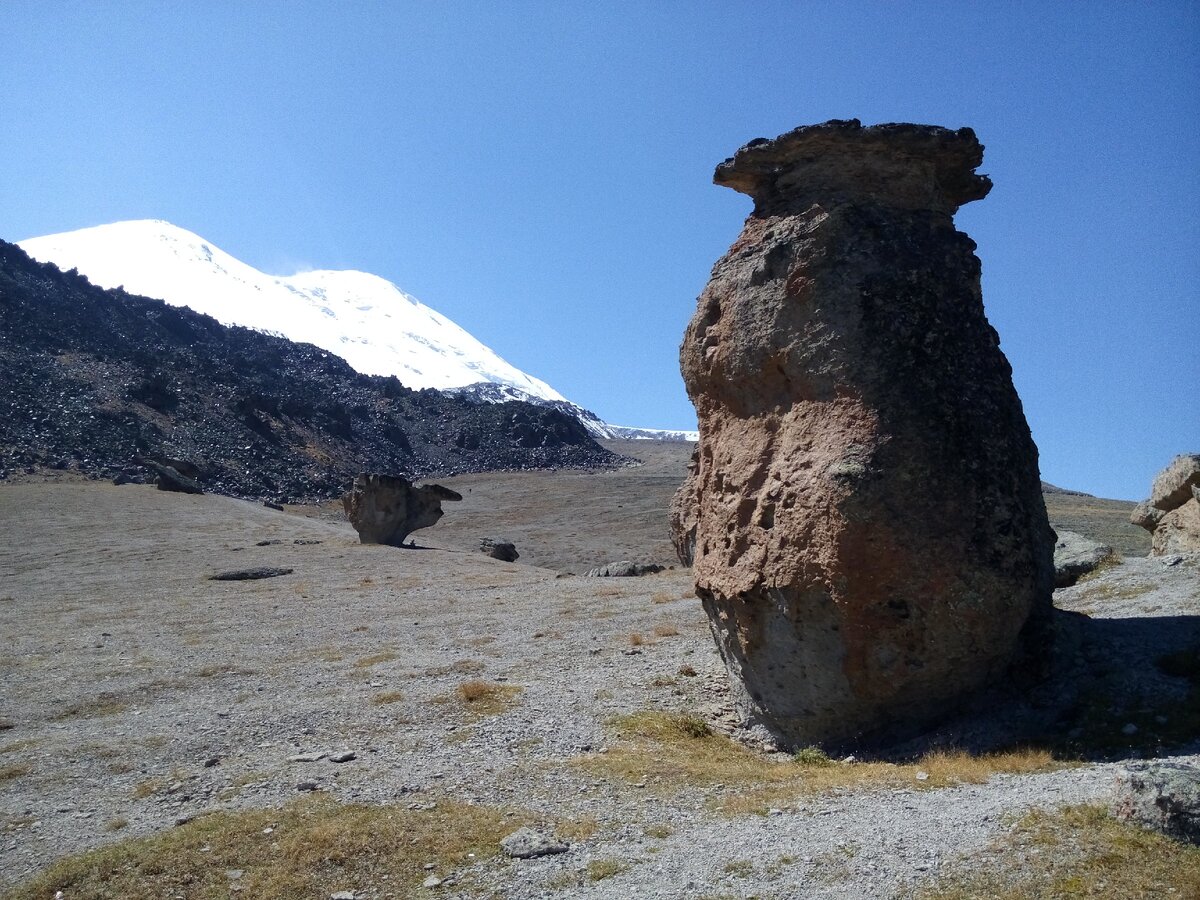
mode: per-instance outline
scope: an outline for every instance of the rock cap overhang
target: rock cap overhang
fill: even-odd
[[[943,127],[905,123],[890,123],[864,127],[856,118],[798,127],[773,139],[758,138],[749,142],[715,168],[714,183],[749,195],[755,202],[755,213],[770,213],[776,206],[845,201],[868,201],[891,207],[927,210],[953,215],[962,204],[984,198],[993,186],[989,176],[974,173],[982,162],[984,149],[971,128],[952,130]]]

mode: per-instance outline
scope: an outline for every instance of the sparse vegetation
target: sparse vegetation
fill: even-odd
[[[723,869],[724,873],[743,878],[748,877],[754,873],[754,866],[749,860],[734,860],[726,864]]]
[[[473,716],[478,717],[496,715],[504,711],[523,689],[518,686],[496,683],[476,679],[467,681],[460,684],[451,698],[443,698],[443,702],[457,701]]]
[[[114,832],[124,829],[129,825],[128,819],[121,817],[114,817],[106,822],[104,827],[105,831]]]
[[[629,635],[629,644],[634,647],[638,647],[643,645],[647,642],[641,633],[635,632]]]
[[[54,721],[63,721],[80,718],[94,718],[115,715],[125,710],[128,706],[127,702],[113,694],[103,693],[95,697],[77,701],[67,706],[54,717]]]
[[[370,668],[380,664],[398,659],[399,655],[394,651],[386,650],[357,659],[353,664],[355,668],[361,669]]]
[[[647,826],[643,831],[647,836],[660,839],[664,839],[672,835],[674,831],[669,825],[658,823]]]
[[[371,702],[376,705],[385,705],[399,702],[404,700],[404,694],[399,691],[387,691],[376,694],[371,698]]]
[[[798,765],[810,767],[825,767],[834,765],[834,762],[824,751],[817,747],[810,746],[802,748],[797,751],[793,754],[793,761]]]
[[[149,778],[135,785],[132,794],[133,799],[143,799],[152,795],[162,788],[163,784],[163,780],[159,778]]]
[[[260,900],[291,900],[298,897],[326,897],[338,890],[361,890],[390,881],[397,896],[409,896],[426,876],[425,863],[445,870],[497,855],[499,840],[524,820],[490,807],[441,801],[433,809],[413,810],[397,806],[360,806],[308,797],[281,809],[215,813],[153,836],[115,844],[57,862],[39,876],[5,896],[12,900],[42,900],[60,891],[70,897],[119,897],[123,900],[154,900],[166,896],[197,898],[225,896],[228,891],[227,869],[241,869],[240,894]]]
[[[615,876],[625,869],[625,865],[615,859],[605,858],[589,861],[586,868],[588,878],[592,881],[598,881]]]
[[[916,895],[921,900],[964,900],[985,897],[997,900],[1055,900],[1067,897],[1151,898],[1157,897],[1200,898],[1200,848],[1188,846],[1151,831],[1115,820],[1100,806],[1074,806],[1054,812],[1035,811],[1025,815],[997,845],[993,864],[983,867],[973,860],[969,870],[946,875]],[[1025,861],[1035,852],[1039,861],[1035,868]]]
[[[678,674],[685,677],[696,677],[698,673],[695,668],[688,664],[684,664],[679,667]]]
[[[30,773],[31,769],[28,765],[22,764],[10,764],[0,767],[0,783],[22,777]]]
[[[655,637],[662,638],[677,636],[680,634],[679,630],[669,623],[663,623],[655,626],[653,630]]]
[[[1023,773],[1049,770],[1062,765],[1045,750],[1027,749],[975,756],[962,752],[937,751],[910,763],[864,762],[805,765],[775,761],[751,751],[722,735],[714,733],[705,721],[693,715],[648,710],[617,718],[611,724],[620,740],[604,754],[591,754],[577,759],[577,764],[589,772],[647,785],[648,789],[670,794],[689,786],[727,786],[714,805],[727,814],[762,813],[771,807],[782,807],[800,797],[837,788],[864,790],[901,787],[931,789],[961,783],[980,783],[997,773]],[[918,772],[927,773],[924,780],[915,779]]]

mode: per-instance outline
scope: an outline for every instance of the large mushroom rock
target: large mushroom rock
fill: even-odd
[[[984,315],[975,243],[955,229],[952,217],[961,204],[984,197],[992,184],[974,171],[983,156],[973,131],[904,124],[864,127],[852,120],[799,128],[773,140],[755,140],[717,168],[714,181],[750,195],[756,206],[729,252],[716,264],[683,340],[680,366],[701,425],[698,457],[671,511],[675,543],[685,561],[690,548],[696,584],[743,715],[793,745],[871,743],[912,731],[945,714],[967,695],[1004,675],[1029,676],[1042,664],[1054,580],[1053,539],[1041,493],[1036,451],[997,336]]]
[[[1183,454],[1176,457],[1153,481],[1150,498],[1136,506],[1130,517],[1131,522],[1149,530],[1152,536],[1151,555],[1159,556],[1168,554],[1200,552],[1200,454]]]
[[[342,500],[347,517],[358,533],[362,543],[401,546],[411,532],[434,525],[443,516],[442,501],[462,501],[461,495],[445,487],[434,484],[416,487],[404,477],[379,474],[361,474],[356,478],[350,491],[343,495]]]

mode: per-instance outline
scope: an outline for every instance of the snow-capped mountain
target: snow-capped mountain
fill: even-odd
[[[354,369],[365,374],[396,375],[407,387],[444,389],[484,381],[508,385],[532,396],[551,401],[566,400],[549,385],[515,368],[455,323],[380,277],[359,271],[309,271],[286,277],[268,275],[238,260],[197,235],[159,219],[121,222],[21,241],[20,246],[35,259],[78,271],[103,288],[123,286],[126,290],[210,315],[224,324],[234,324],[278,334],[295,341],[311,343],[344,358]]]
[[[270,276],[238,260],[196,234],[161,220],[136,220],[23,240],[18,244],[35,259],[56,264],[61,270],[76,269],[94,284],[155,298],[212,316],[224,324],[238,325],[313,344],[341,357],[363,374],[394,375],[407,387],[451,391],[491,403],[519,399],[557,408],[577,417],[596,438],[631,437],[696,441],[695,432],[674,432],[607,425],[593,413],[571,402],[544,382],[516,368],[455,323],[381,277],[358,271],[308,271],[289,276]]]

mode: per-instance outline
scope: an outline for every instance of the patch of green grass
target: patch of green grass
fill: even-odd
[[[817,747],[809,746],[797,750],[793,755],[793,762],[801,766],[816,767],[825,767],[835,765],[835,763],[824,751]]]
[[[1113,819],[1101,806],[1074,806],[1054,812],[1035,811],[1022,818],[994,849],[998,855],[985,868],[972,860],[969,871],[947,873],[914,895],[921,900],[970,900],[985,897],[994,900],[1058,900],[1062,898],[1200,898],[1200,848],[1187,846],[1157,833]],[[1037,851],[1038,864],[1032,867],[1028,861],[1031,851]]]
[[[125,841],[58,861],[39,876],[6,894],[6,900],[44,900],[61,890],[66,897],[148,900],[171,897],[199,900],[229,896],[228,869],[243,869],[240,895],[261,900],[292,900],[304,897],[327,897],[335,891],[360,891],[364,897],[383,883],[398,897],[418,896],[430,862],[441,872],[496,857],[501,839],[527,820],[495,808],[441,801],[431,810],[412,810],[396,806],[364,806],[340,803],[314,796],[293,802],[283,809],[214,813],[153,836]]]

